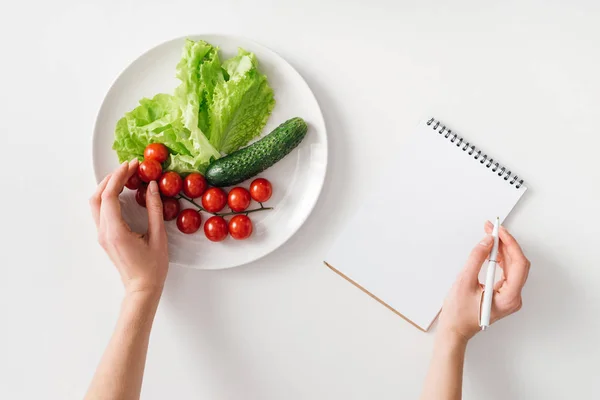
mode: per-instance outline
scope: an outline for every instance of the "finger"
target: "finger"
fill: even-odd
[[[516,312],[520,310],[522,306],[522,298],[520,293],[508,293],[504,291],[499,291],[494,293],[493,299],[492,318],[494,321],[509,315]]]
[[[508,258],[516,260],[520,259],[522,260],[526,259],[523,253],[521,248],[516,240],[509,232],[504,226],[500,226],[499,233],[499,238],[505,254]],[[488,220],[485,225],[485,231],[489,233],[492,231],[493,227],[492,223]]]
[[[166,240],[166,232],[164,224],[163,211],[163,206],[157,183],[153,181],[148,185],[146,197],[146,204],[148,212],[148,234],[149,240],[158,243]]]
[[[529,272],[530,267],[530,263],[526,258],[524,261],[520,261],[512,262],[510,266],[509,272],[506,273],[505,279],[505,283],[499,291],[507,294],[514,297],[520,297],[523,288],[527,280]]]
[[[497,256],[497,263],[503,265],[505,260],[509,260],[508,259],[504,246],[500,241]],[[484,229],[486,233],[491,235],[491,234],[493,230],[493,225],[490,221],[486,221],[485,226],[484,224]]]
[[[109,174],[99,183],[94,193],[91,197],[89,201],[91,212],[97,228],[99,224],[100,209],[101,205],[101,195],[105,188],[112,174]]]
[[[520,246],[516,240],[509,232],[504,226],[500,226],[499,232],[499,236],[500,240],[504,246],[506,253],[510,257],[511,261],[525,261],[526,258]]]
[[[133,174],[137,168],[138,161],[135,159],[128,163],[125,162],[115,170],[108,182],[101,196],[102,201],[101,208],[101,219],[106,219],[115,221],[122,220],[118,197],[127,181]]]
[[[505,282],[505,278],[503,277],[496,282],[495,281],[494,287],[494,291],[497,292],[501,289]]]
[[[500,228],[500,239],[509,258],[510,258],[510,262],[505,264],[504,269],[506,280],[506,284],[502,289],[512,298],[520,300],[521,291],[527,280],[531,263],[529,261],[524,254],[520,246],[514,237],[503,227]],[[517,300],[511,300],[510,304],[517,302]]]
[[[478,276],[482,265],[489,255],[493,244],[493,239],[490,235],[486,235],[472,250],[462,272],[463,277],[467,280],[468,284],[476,288],[479,283]]]
[[[138,160],[134,159],[129,162],[123,162],[114,172],[112,178],[109,182],[104,193],[108,196],[118,196],[122,190],[125,185],[127,181],[133,174],[137,170]]]

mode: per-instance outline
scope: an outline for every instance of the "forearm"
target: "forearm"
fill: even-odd
[[[426,378],[421,400],[460,400],[462,395],[462,384],[464,360],[467,342],[463,339],[443,332],[438,332],[435,343],[433,355],[429,370]]]
[[[113,335],[98,367],[86,396],[85,400],[130,400],[139,398],[151,328],[158,304],[160,295],[143,293],[133,293],[126,296],[123,302],[119,318]]]

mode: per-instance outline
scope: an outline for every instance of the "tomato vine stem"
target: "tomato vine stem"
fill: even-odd
[[[233,211],[225,213],[216,213],[208,211],[203,207],[192,199],[184,195],[180,194],[176,199],[183,199],[189,202],[198,208],[198,210],[211,214],[215,216],[222,216],[220,217],[235,215],[246,215],[251,213],[275,209],[272,207],[265,207],[261,202],[259,208],[237,212]]]

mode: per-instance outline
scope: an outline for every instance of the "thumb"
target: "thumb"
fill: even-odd
[[[486,259],[489,255],[493,244],[493,237],[490,235],[486,235],[472,250],[466,263],[462,273],[465,278],[471,285],[476,286],[478,285],[479,281],[478,277],[480,269]]]
[[[147,188],[146,201],[146,205],[148,212],[148,233],[149,239],[153,241],[157,240],[162,240],[166,235],[163,217],[163,206],[158,187],[156,181],[151,181]]]

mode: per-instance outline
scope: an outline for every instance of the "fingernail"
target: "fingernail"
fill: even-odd
[[[154,195],[158,193],[158,187],[156,181],[151,181],[149,184],[149,189],[151,194]]]
[[[493,239],[491,235],[486,235],[479,243],[481,246],[488,247],[493,243]]]
[[[486,223],[486,225],[493,226],[493,223],[489,220],[487,220]]]
[[[128,165],[128,163],[129,162],[125,161],[121,164],[121,167],[124,167]]]
[[[130,167],[138,163],[138,159],[136,158],[132,159],[129,163],[129,165]]]

